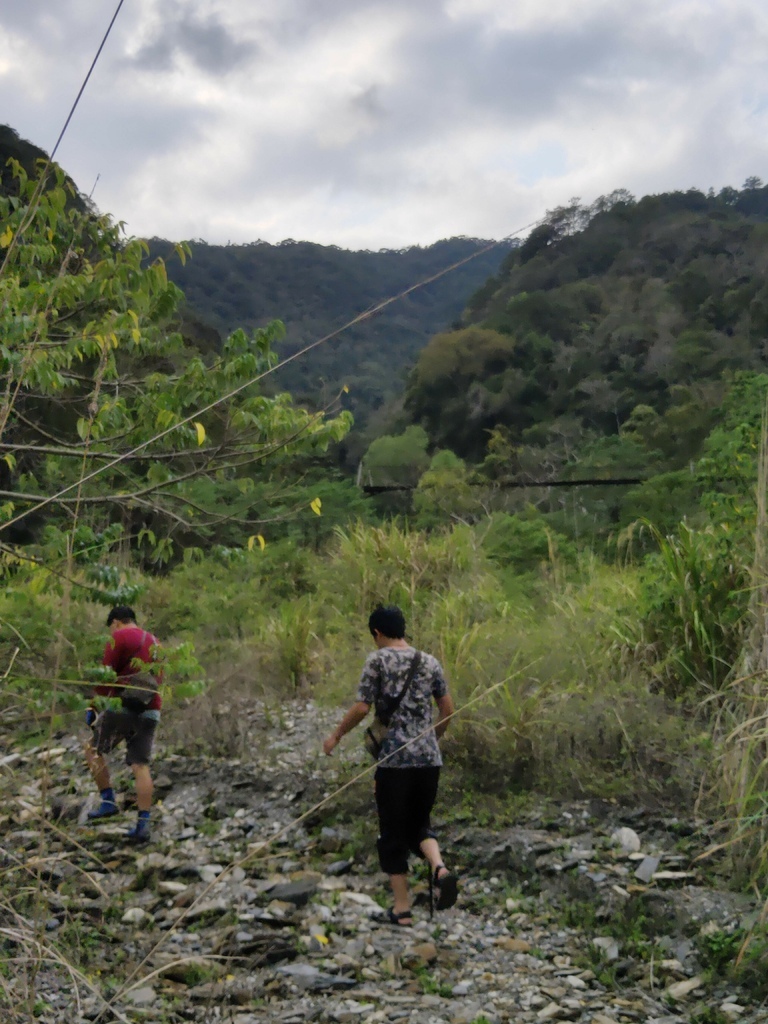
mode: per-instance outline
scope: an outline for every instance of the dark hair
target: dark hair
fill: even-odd
[[[128,606],[116,606],[111,609],[108,615],[106,623],[108,627],[112,625],[114,621],[127,622],[136,622],[136,615],[132,608]]]
[[[405,619],[403,613],[399,607],[393,605],[389,606],[378,605],[369,616],[369,629],[372,635],[377,631],[389,639],[402,639],[405,635]]]

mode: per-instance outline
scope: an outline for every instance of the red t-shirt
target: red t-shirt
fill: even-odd
[[[134,625],[117,629],[105,648],[102,664],[113,669],[118,676],[130,676],[141,670],[131,663],[137,658],[149,665],[153,662],[153,648],[159,644],[156,636]],[[109,697],[120,696],[121,688],[109,685],[100,685],[95,687],[96,694]],[[147,706],[147,710],[160,710],[162,703],[161,695],[158,691]],[[154,672],[158,679],[162,680],[162,672]]]

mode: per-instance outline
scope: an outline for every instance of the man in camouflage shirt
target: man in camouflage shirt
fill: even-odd
[[[325,753],[330,755],[340,739],[366,717],[372,705],[403,695],[393,716],[379,752],[375,780],[375,789],[380,831],[377,844],[381,868],[389,875],[394,901],[388,917],[394,925],[411,925],[412,917],[407,881],[408,856],[411,852],[428,860],[438,894],[437,909],[453,906],[457,896],[457,879],[443,864],[438,844],[430,825],[430,814],[436,797],[442,760],[438,741],[445,731],[454,708],[439,662],[431,655],[417,651],[405,641],[405,621],[400,608],[378,606],[370,616],[369,628],[378,649],[365,662],[355,702],[323,745]],[[433,699],[440,715],[433,725]]]

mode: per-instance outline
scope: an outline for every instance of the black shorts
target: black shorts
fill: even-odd
[[[380,832],[377,844],[381,869],[388,874],[407,874],[409,852],[421,857],[420,844],[426,838],[436,838],[430,823],[430,814],[436,798],[440,771],[439,767],[425,766],[421,767],[389,768],[380,766],[375,772],[375,790]]]
[[[98,754],[110,753],[119,743],[126,741],[126,765],[148,765],[151,760],[154,737],[157,721],[127,710],[116,711],[106,710],[99,714],[93,729],[93,744]]]

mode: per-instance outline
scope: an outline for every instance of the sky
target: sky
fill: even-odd
[[[354,249],[399,248],[459,235],[491,239],[511,235],[577,196],[586,204],[620,187],[641,195],[677,189],[739,187],[749,175],[768,179],[768,4],[760,0],[226,0],[126,0],[56,157],[99,209],[126,223],[128,235],[223,242],[307,240]],[[52,149],[115,9],[118,0],[7,0],[0,16],[0,120],[46,151]]]

